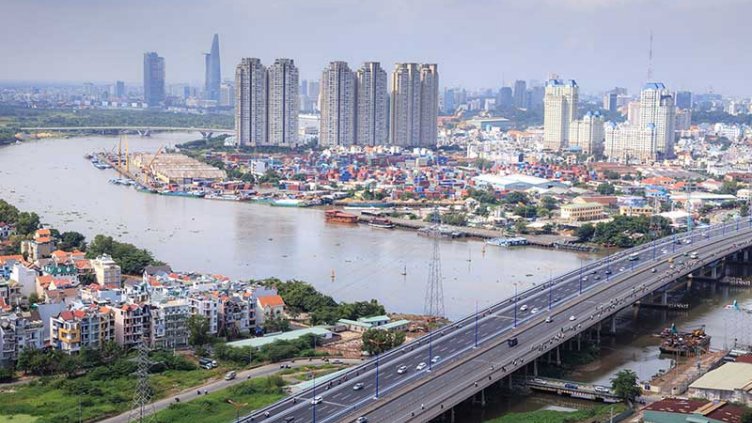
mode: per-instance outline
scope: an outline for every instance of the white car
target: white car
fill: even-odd
[[[534,314],[538,312],[539,311],[537,307],[536,307],[531,310],[531,314]]]
[[[657,271],[657,269],[656,268],[652,268],[651,273],[656,273]]]
[[[323,401],[323,397],[321,396],[316,396],[311,400],[311,404],[314,405],[321,403]]]
[[[549,317],[546,317],[545,322],[547,323],[551,323],[553,320],[551,316],[547,316]]]
[[[607,388],[602,386],[595,386],[594,389],[597,392],[604,393],[608,393],[611,391]]]
[[[432,363],[438,363],[436,362],[440,361],[441,357],[437,355],[438,356],[434,356],[431,360]]]
[[[416,371],[420,371],[426,368],[427,366],[428,365],[424,362],[420,362],[416,367]]]
[[[576,320],[576,317],[573,315],[569,317],[569,321],[573,321]]]
[[[397,373],[399,374],[403,374],[407,372],[408,368],[407,366],[403,365],[397,369]]]
[[[525,311],[529,308],[528,307],[527,305],[523,305],[520,307],[520,311]]]

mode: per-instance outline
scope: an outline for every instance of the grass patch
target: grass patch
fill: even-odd
[[[237,412],[235,407],[226,401],[230,400],[243,405],[239,412],[241,416],[279,400],[285,395],[282,389],[284,384],[281,378],[272,376],[267,378],[258,378],[247,381],[223,390],[217,391],[188,402],[171,404],[167,409],[157,412],[154,419],[160,423],[189,421],[193,423],[225,423],[234,421]]]
[[[37,417],[21,414],[17,414],[19,415],[0,416],[0,423],[32,423],[37,421]]]
[[[66,378],[62,376],[44,377],[24,385],[15,386],[4,391],[0,389],[0,422],[25,422],[26,420],[14,420],[20,415],[33,416],[36,423],[52,423],[79,422],[79,402],[80,400],[81,420],[92,421],[124,412],[130,408],[136,381],[134,375],[128,375],[109,378],[107,368],[97,368],[80,377]],[[220,377],[227,369],[219,368],[210,371],[202,369],[181,371],[175,370],[168,370],[158,374],[150,374],[150,384],[154,391],[153,398],[157,399],[202,383],[213,377]]]
[[[610,416],[612,407],[614,416],[615,416],[627,409],[625,404],[620,403],[611,405],[598,405],[594,407],[582,410],[571,412],[547,410],[539,410],[530,412],[516,413],[510,413],[492,420],[488,420],[484,423],[517,423],[521,422],[530,423],[574,423],[598,421],[602,421]]]

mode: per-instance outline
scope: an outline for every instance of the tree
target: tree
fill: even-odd
[[[80,233],[73,231],[70,231],[60,234],[59,239],[58,248],[65,251],[70,251],[76,249],[81,251],[85,251],[86,247],[85,236]]]
[[[105,236],[100,234],[95,236],[94,240],[88,245],[86,257],[91,259],[103,254],[110,255],[119,266],[124,274],[139,275],[143,273],[145,267],[149,265],[160,264],[155,260],[150,252],[144,249],[140,249],[129,243],[123,243],[116,241],[111,236]]]
[[[504,202],[511,205],[516,205],[521,203],[523,204],[527,204],[530,202],[529,197],[524,193],[515,191],[505,195]]]
[[[605,182],[600,184],[599,184],[597,188],[597,192],[602,195],[613,195],[615,192],[615,188],[612,184]]]
[[[269,317],[264,320],[264,327],[267,333],[276,332],[284,332],[290,330],[290,325],[289,320],[285,318],[280,316],[281,317]]]
[[[40,303],[40,299],[38,294],[35,292],[33,292],[29,295],[28,300],[30,304],[36,304]]]
[[[637,376],[634,371],[627,369],[623,369],[617,373],[616,377],[611,379],[611,386],[614,393],[623,399],[632,401],[638,396],[642,394],[642,390],[637,382]]]
[[[544,196],[541,200],[541,205],[542,207],[547,209],[548,210],[553,210],[556,208],[557,204],[556,200],[553,197],[549,196]]]
[[[747,411],[743,413],[741,417],[741,423],[752,423],[752,411]]]
[[[405,334],[402,332],[393,332],[380,329],[367,329],[362,336],[362,349],[370,355],[380,354],[402,344],[405,339]]]
[[[738,190],[740,189],[738,182],[733,180],[731,181],[724,181],[721,188],[719,189],[719,193],[722,194],[727,194],[736,195]]]
[[[32,234],[39,228],[40,224],[40,218],[36,213],[20,212],[17,219],[16,226],[16,230],[18,234],[24,235],[28,235]]]
[[[189,338],[189,344],[193,346],[200,346],[206,344],[209,340],[209,324],[208,319],[201,315],[193,314],[187,320],[187,325],[190,333]]]
[[[0,222],[12,223],[14,224],[17,222],[19,211],[17,208],[4,200],[0,199]]]
[[[739,212],[741,217],[745,217],[749,216],[749,205],[745,202],[740,206],[740,210]]]
[[[585,242],[590,241],[593,237],[595,233],[595,227],[592,223],[588,223],[579,227],[575,230],[575,234],[581,242]]]
[[[515,222],[514,227],[515,231],[519,234],[527,234],[528,232],[527,223],[524,219],[520,219]]]

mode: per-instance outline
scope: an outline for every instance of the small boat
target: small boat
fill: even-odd
[[[336,274],[334,269],[332,269],[330,277],[333,283],[336,277]]]
[[[489,245],[499,246],[503,247],[518,246],[527,245],[528,243],[527,239],[520,237],[513,238],[495,238],[487,240],[485,243]]]
[[[390,220],[385,218],[375,217],[373,217],[368,221],[368,225],[373,227],[385,229],[391,229],[395,227],[394,223]]]
[[[406,265],[405,265],[402,272],[401,273],[402,276],[406,276],[407,274],[407,272]]]
[[[272,202],[271,205],[278,207],[306,207],[311,204],[303,200],[295,199],[279,199]]]

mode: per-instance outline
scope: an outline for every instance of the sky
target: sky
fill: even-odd
[[[748,22],[752,12],[752,0],[216,0],[0,0],[0,58],[0,81],[92,82],[108,84],[120,79],[132,84],[141,84],[143,52],[155,51],[165,58],[168,83],[202,84],[204,65],[203,52],[209,51],[212,34],[219,33],[223,79],[234,79],[234,67],[242,57],[259,57],[267,65],[280,56],[293,58],[300,70],[300,79],[317,79],[329,60],[346,60],[354,70],[365,61],[379,61],[388,72],[399,62],[438,63],[441,85],[471,88],[494,88],[512,84],[515,79],[545,81],[550,74],[577,80],[583,92],[597,93],[619,85],[633,92],[647,79],[649,35],[653,31],[653,80],[665,82],[669,88],[743,96],[752,96],[752,30]]]

